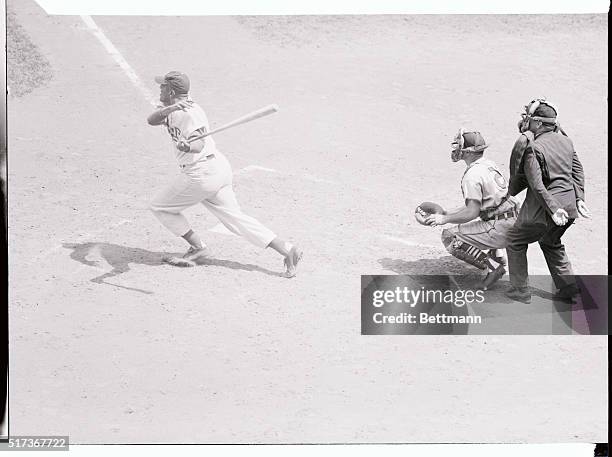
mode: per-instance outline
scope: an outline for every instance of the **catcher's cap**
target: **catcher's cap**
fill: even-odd
[[[188,76],[182,72],[176,71],[169,71],[166,75],[162,76],[155,76],[155,82],[159,84],[166,84],[170,86],[177,94],[188,94],[190,86],[190,82]]]
[[[463,151],[480,152],[485,150],[488,146],[480,132],[463,132],[463,138],[464,140],[462,149]]]
[[[481,152],[485,150],[489,145],[485,141],[483,137],[480,132],[467,132],[463,130],[465,129],[460,129],[452,143],[453,151],[460,152]]]

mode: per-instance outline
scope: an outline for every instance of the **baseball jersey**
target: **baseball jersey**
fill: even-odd
[[[202,128],[209,132],[209,123],[206,114],[198,104],[194,103],[186,111],[178,110],[171,113],[167,117],[164,123],[171,138],[171,147],[172,151],[175,155],[179,165],[185,165],[197,162],[207,156],[213,154],[218,154],[214,140],[210,136],[205,138],[204,143],[204,147],[200,153],[189,153],[180,151],[176,147],[177,142],[182,139],[185,140],[195,131]]]
[[[472,163],[467,169],[464,174],[461,182],[461,186],[464,200],[472,199],[480,202],[482,211],[494,209],[500,206],[507,194],[508,187],[506,180],[494,162],[483,158],[480,158]]]

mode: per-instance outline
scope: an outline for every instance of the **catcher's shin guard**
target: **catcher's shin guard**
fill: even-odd
[[[482,270],[487,269],[487,254],[478,248],[467,243],[457,238],[455,234],[448,230],[444,229],[441,236],[442,241],[446,249],[450,254],[459,259]]]

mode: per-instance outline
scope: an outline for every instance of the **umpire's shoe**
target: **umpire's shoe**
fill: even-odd
[[[518,288],[512,287],[503,294],[507,297],[515,301],[519,301],[527,304],[531,304],[531,294],[528,288]]]
[[[298,248],[294,246],[291,249],[288,255],[285,257],[284,262],[286,269],[284,276],[287,278],[291,278],[296,276],[297,272],[297,266],[303,255],[303,251]]]

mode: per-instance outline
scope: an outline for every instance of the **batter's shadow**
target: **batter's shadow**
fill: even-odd
[[[72,250],[70,257],[81,264],[97,268],[102,268],[101,261],[106,262],[112,269],[89,280],[98,284],[106,284],[116,287],[152,295],[152,291],[115,284],[107,282],[107,279],[115,277],[130,271],[130,264],[137,264],[151,266],[157,266],[168,265],[162,261],[162,257],[170,255],[180,257],[184,253],[174,253],[150,251],[139,248],[133,248],[110,243],[88,242],[84,243],[64,243],[62,247]],[[282,273],[272,271],[256,265],[239,263],[235,261],[209,258],[201,266],[215,266],[238,270],[258,272],[276,277],[283,277]]]

